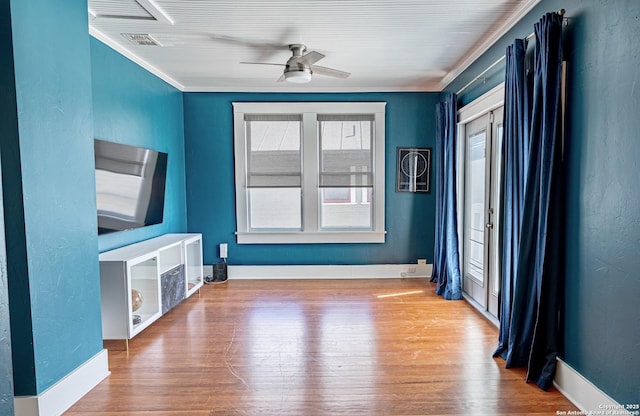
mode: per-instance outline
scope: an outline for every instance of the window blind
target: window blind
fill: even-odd
[[[272,115],[264,114],[245,114],[245,121],[247,140],[247,188],[282,188],[301,187],[301,115],[276,114]]]
[[[373,187],[373,157],[372,148],[374,115],[370,114],[346,114],[334,115],[324,114],[318,116],[320,144],[320,159],[319,186],[323,188],[352,188]]]

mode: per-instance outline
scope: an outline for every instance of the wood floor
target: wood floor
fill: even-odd
[[[132,340],[128,352],[109,350],[110,376],[74,405],[65,415],[198,415],[555,415],[557,411],[578,410],[556,390],[542,392],[535,385],[524,383],[524,370],[506,370],[502,360],[491,357],[497,341],[497,329],[464,301],[446,301],[434,294],[434,286],[425,279],[372,279],[368,280],[284,280],[266,281],[232,280],[224,284],[204,286],[201,293],[183,302]]]

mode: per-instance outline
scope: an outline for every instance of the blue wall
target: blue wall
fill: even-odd
[[[4,228],[4,217],[3,210],[0,210],[0,315],[0,414],[7,415],[13,414],[13,390],[13,372],[11,348],[10,321],[8,285],[8,280],[6,264],[6,248]],[[2,192],[2,188],[0,185],[0,208],[3,202]]]
[[[4,210],[0,208],[0,258],[0,414],[12,415],[14,410],[13,403],[13,372],[10,327],[10,317],[6,250]],[[0,66],[0,132],[2,132],[3,140],[15,141],[17,137],[17,118],[15,88],[15,80],[13,70],[13,60],[9,0],[0,0],[0,60],[4,64]],[[0,207],[4,207],[2,192],[2,187],[0,184]],[[0,155],[2,151],[0,147]]]
[[[2,19],[2,33],[12,30],[13,39],[4,35],[0,50],[2,86],[2,164],[7,240],[7,260],[15,395],[38,395],[82,364],[102,349],[98,257],[97,252],[166,233],[186,231],[183,112],[181,93],[96,40],[88,41],[86,0],[77,0],[55,4],[43,0],[32,2],[11,1],[11,21]],[[152,148],[169,153],[164,224],[139,230],[112,234],[97,239],[93,150],[94,137]],[[3,9],[8,11],[9,0],[2,0]],[[15,55],[15,74],[10,64]]]
[[[99,251],[104,251],[167,233],[184,232],[187,224],[186,205],[184,149],[184,125],[182,93],[176,89],[94,38],[91,38],[91,69],[93,80],[94,133],[96,138],[149,148],[168,153],[168,165],[165,202],[164,220],[161,224],[99,236]]]
[[[40,393],[96,354],[102,349],[99,302],[100,298],[95,210],[95,185],[93,171],[93,128],[89,45],[86,0],[55,2],[44,0],[23,1],[10,0],[15,70],[14,105],[3,103],[2,111],[17,113],[18,126],[3,126],[2,159],[10,304],[15,395],[30,395]],[[8,51],[2,50],[4,63],[7,56]]]
[[[185,93],[184,97],[187,182],[188,230],[203,233],[205,263],[218,262],[217,245],[226,241],[229,245],[229,263],[254,265],[277,264],[374,264],[415,263],[418,258],[426,258],[430,263],[433,257],[434,211],[435,197],[433,193],[423,194],[395,193],[396,146],[434,147],[435,126],[434,111],[439,97],[436,93],[309,94],[205,93]],[[237,101],[386,101],[386,229],[388,233],[384,244],[316,244],[294,245],[237,245],[235,235],[236,230],[232,103]]]
[[[533,31],[533,24],[546,12],[566,9],[569,24],[565,29],[565,56],[568,61],[567,131],[566,152],[568,165],[567,200],[566,294],[564,304],[565,322],[563,359],[594,384],[621,404],[637,404],[640,398],[640,363],[638,356],[640,345],[640,277],[640,194],[638,184],[638,162],[640,158],[639,130],[640,86],[640,2],[633,0],[611,2],[594,0],[544,0],[501,41],[446,89],[456,91],[503,54],[506,46],[516,37],[524,37]],[[460,98],[465,103],[484,92],[477,86]],[[489,82],[483,91],[494,86]]]

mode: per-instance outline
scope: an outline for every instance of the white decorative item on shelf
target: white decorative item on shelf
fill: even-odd
[[[142,305],[143,299],[142,295],[139,290],[133,289],[131,290],[132,304],[132,311],[134,312],[138,310]]]
[[[131,306],[132,312],[136,312],[142,305],[143,300],[142,295],[139,290],[133,289],[131,291]],[[133,325],[137,325],[141,323],[142,317],[137,314],[132,314],[132,321]]]

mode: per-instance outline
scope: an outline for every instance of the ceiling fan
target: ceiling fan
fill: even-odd
[[[312,74],[316,74],[345,79],[349,77],[350,73],[326,67],[315,65],[315,63],[324,58],[324,55],[316,51],[311,51],[305,54],[307,50],[306,46],[302,44],[290,44],[289,49],[292,53],[292,55],[285,64],[262,62],[239,62],[242,64],[267,65],[284,66],[284,71],[281,77],[276,81],[280,82],[285,81],[293,83],[306,83],[311,80]]]

